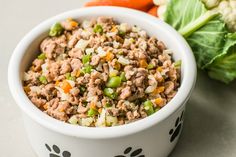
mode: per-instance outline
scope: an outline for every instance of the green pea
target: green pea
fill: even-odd
[[[90,65],[86,65],[86,66],[82,68],[81,72],[84,74],[89,73],[91,73],[93,67]]]
[[[175,62],[174,65],[176,68],[180,68],[182,63],[182,62],[183,61],[179,60]]]
[[[60,23],[55,23],[55,24],[51,26],[49,33],[49,36],[53,36],[52,37],[61,35],[63,33],[64,29],[61,25]]]
[[[103,33],[103,29],[102,26],[97,24],[94,28],[95,29],[93,29],[95,33],[98,33],[102,34]]]
[[[107,83],[106,86],[107,87],[115,88],[120,86],[121,82],[121,77],[117,76],[113,76],[115,77],[111,77],[109,78]]]
[[[75,81],[76,78],[73,76],[71,76],[71,73],[66,73],[65,75],[67,80],[70,80]]]
[[[46,54],[45,53],[41,53],[40,56],[39,54],[37,58],[41,60],[45,60],[46,58]]]
[[[148,63],[147,69],[149,69],[149,70],[154,68],[154,66],[151,62],[149,65]]]
[[[91,56],[92,55],[84,55],[82,58],[82,63],[85,64],[89,62],[90,62]]]
[[[144,108],[147,114],[150,115],[154,113],[153,105],[151,101],[149,100],[148,100],[144,102]]]
[[[97,110],[96,110],[92,108],[90,108],[87,113],[88,116],[90,117],[94,116],[98,114]]]
[[[39,77],[39,81],[43,84],[47,84],[47,80],[45,76],[44,77],[43,75]]]
[[[117,94],[112,88],[105,88],[103,92],[105,96],[106,96],[112,99],[116,99],[118,95]]]
[[[122,82],[123,80],[123,82],[126,81],[127,81],[125,76],[125,72],[122,72],[120,76]]]

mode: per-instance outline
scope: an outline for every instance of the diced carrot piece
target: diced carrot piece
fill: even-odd
[[[155,104],[161,107],[162,107],[163,103],[163,99],[161,98],[156,98],[154,102],[155,102]]]
[[[64,91],[65,93],[69,93],[70,89],[72,89],[72,87],[68,81],[64,80],[62,83],[62,87],[61,87]]]
[[[56,86],[59,86],[60,82],[58,79],[55,83]]]
[[[105,57],[105,59],[107,62],[112,60],[114,57],[114,55],[110,52],[108,52]]]
[[[100,114],[102,112],[102,108],[99,108],[98,111]]]
[[[91,102],[90,107],[91,108],[96,110],[96,106],[94,102]]]
[[[145,59],[142,59],[139,61],[140,67],[145,68],[148,66],[148,65]]]
[[[81,72],[80,71],[79,69],[76,73],[76,77],[79,77]]]

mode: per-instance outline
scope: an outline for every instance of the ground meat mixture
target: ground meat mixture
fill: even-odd
[[[155,37],[149,37],[145,31],[136,26],[132,26],[125,23],[119,23],[108,17],[99,17],[96,19],[92,19],[79,22],[73,19],[69,19],[55,24],[51,27],[49,34],[40,44],[40,53],[32,63],[30,68],[25,73],[23,84],[26,94],[35,106],[50,116],[62,121],[77,125],[92,127],[106,127],[126,124],[146,117],[153,114],[166,105],[175,95],[180,85],[180,61],[173,61],[171,50],[167,49],[164,43]]]

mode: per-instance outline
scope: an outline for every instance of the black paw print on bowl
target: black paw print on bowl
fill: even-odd
[[[129,147],[125,149],[123,153],[123,155],[117,155],[113,157],[145,157],[145,155],[141,155],[141,154],[143,150],[141,149],[142,148],[136,149],[132,151],[132,147]]]
[[[57,145],[53,145],[52,148],[47,144],[45,144],[45,145],[47,149],[50,153],[49,152],[49,157],[71,157],[71,153],[67,151],[63,151],[62,154],[60,149]]]
[[[178,136],[180,133],[182,126],[183,119],[184,111],[180,114],[182,115],[176,119],[175,123],[175,127],[173,128],[169,131],[169,135],[172,136],[170,138],[170,142],[173,142],[174,141],[177,136],[178,138]]]

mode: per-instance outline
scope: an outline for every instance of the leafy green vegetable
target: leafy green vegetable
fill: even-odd
[[[200,0],[190,0],[186,1],[176,0],[170,0],[167,6],[167,9],[164,16],[164,20],[171,25],[183,35],[188,42],[192,49],[196,59],[197,64],[199,68],[204,69],[208,71],[210,77],[227,83],[235,79],[236,77],[235,71],[232,69],[235,69],[236,60],[233,59],[235,55],[232,48],[236,43],[234,35],[230,33],[220,15],[216,10],[207,10],[204,5]],[[226,64],[223,66],[220,64]]]
[[[236,46],[230,46],[236,44],[236,33],[232,34],[230,34],[226,37],[228,37],[228,42],[227,42],[229,49],[225,48],[227,49],[224,51],[229,51],[223,55],[216,58],[214,62],[207,67],[209,76],[214,79],[219,80],[226,83],[230,83],[232,81],[236,78]],[[225,77],[222,77],[223,76]]]

